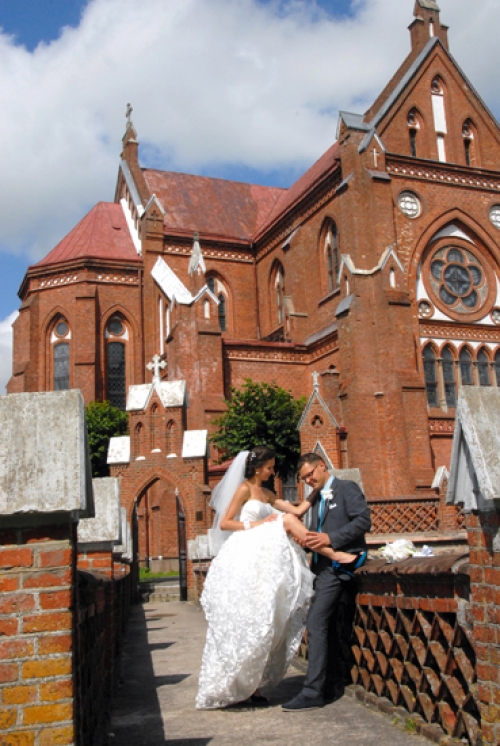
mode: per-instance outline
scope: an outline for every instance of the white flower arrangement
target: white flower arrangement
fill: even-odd
[[[380,550],[381,555],[389,562],[396,562],[404,560],[410,557],[430,557],[434,556],[432,550],[425,544],[419,552],[410,540],[400,539],[390,544],[388,544]]]
[[[333,498],[333,492],[331,489],[321,490],[321,494],[325,501],[326,502],[330,502]]]

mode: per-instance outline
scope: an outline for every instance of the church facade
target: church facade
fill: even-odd
[[[80,388],[86,401],[107,399],[125,409],[131,387],[149,387],[140,410],[131,407],[131,441],[127,458],[116,456],[112,469],[121,476],[130,506],[137,505],[150,488],[154,505],[174,504],[174,489],[182,496],[184,480],[192,480],[184,503],[189,539],[206,529],[211,519],[202,485],[210,482],[207,466],[194,465],[195,481],[186,465],[204,454],[182,455],[184,439],[211,430],[213,420],[223,412],[230,385],[241,386],[246,378],[277,383],[297,396],[310,397],[300,428],[304,450],[320,449],[336,468],[358,468],[381,533],[396,531],[409,522],[415,531],[457,532],[461,519],[438,499],[439,478],[449,465],[458,386],[500,386],[500,131],[497,122],[450,53],[447,34],[436,0],[417,0],[410,28],[411,52],[366,114],[340,113],[336,142],[287,190],[140,167],[138,135],[128,116],[114,202],[97,204],[43,260],[29,268],[20,289],[21,309],[14,326],[14,361],[8,392]],[[169,400],[168,383],[178,392],[183,381],[182,396]],[[143,476],[126,481],[133,468]]]

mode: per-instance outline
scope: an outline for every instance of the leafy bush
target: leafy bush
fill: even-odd
[[[86,407],[86,415],[88,435],[88,443],[93,477],[104,477],[109,476],[109,468],[107,464],[107,453],[110,438],[128,433],[128,414],[112,405],[107,401],[103,402],[92,401]]]
[[[211,436],[210,440],[219,450],[222,456],[221,460],[234,457],[237,453],[257,445],[266,445],[276,450],[276,473],[283,478],[294,471],[300,452],[300,441],[297,426],[306,402],[305,397],[295,401],[291,393],[280,387],[275,383],[258,383],[246,378],[242,389],[230,388],[230,398],[226,403],[228,408],[226,412],[212,423],[217,427],[217,432]]]

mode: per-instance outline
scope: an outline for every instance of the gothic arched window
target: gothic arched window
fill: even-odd
[[[329,221],[326,228],[324,243],[324,251],[326,262],[328,285],[328,291],[332,291],[337,287],[339,267],[339,257],[338,236],[337,227],[333,221]]]
[[[212,292],[219,302],[217,310],[218,321],[221,331],[227,331],[228,325],[227,309],[228,295],[227,290],[222,281],[214,275],[209,275],[206,280],[206,283],[211,292]]]
[[[477,355],[477,365],[479,384],[481,386],[490,386],[491,382],[489,366],[489,359],[487,354],[484,349],[481,349]]]
[[[462,128],[462,134],[464,146],[464,155],[466,166],[477,166],[477,155],[478,151],[477,144],[477,134],[476,129],[471,119],[469,118],[464,121]]]
[[[128,330],[121,315],[113,315],[108,321],[106,328],[106,398],[114,406],[125,411],[126,405],[126,350],[128,338]]]
[[[218,316],[219,324],[221,331],[226,331],[227,326],[226,315],[226,299],[224,293],[219,293],[218,298],[219,302],[218,311]]]
[[[419,117],[415,108],[412,108],[408,114],[407,121],[408,129],[409,133],[410,149],[410,153],[412,157],[417,157],[418,153],[417,148],[418,136],[420,125]]]
[[[496,382],[498,387],[500,387],[500,350],[498,350],[495,355],[494,360],[494,365],[496,377]]]
[[[433,348],[428,344],[424,349],[423,353],[424,373],[428,405],[432,407],[438,407],[439,405],[436,357]]]
[[[449,347],[445,347],[442,354],[442,364],[443,378],[446,402],[448,407],[456,407],[456,394],[455,371],[455,362],[454,357]]]
[[[275,299],[278,323],[279,325],[283,324],[285,315],[285,284],[284,271],[282,266],[279,262],[275,269],[274,287],[275,293]]]
[[[174,441],[175,437],[175,423],[172,419],[167,423],[166,430],[166,445],[167,455],[174,453],[175,449],[175,445]]]
[[[54,345],[53,349],[54,365],[54,390],[56,391],[69,389],[69,379],[70,347],[69,343],[63,342]]]
[[[65,317],[59,316],[53,323],[50,339],[52,346],[52,367],[53,373],[52,377],[53,383],[53,390],[57,391],[70,389],[70,346],[71,334],[68,322]]]
[[[445,138],[447,134],[444,88],[442,80],[437,76],[432,82],[431,87],[431,96],[434,124],[437,142],[437,148],[438,160],[442,162],[446,162],[446,157]]]
[[[469,351],[465,347],[460,351],[459,360],[461,375],[461,379],[462,385],[473,385],[473,378],[472,359]]]

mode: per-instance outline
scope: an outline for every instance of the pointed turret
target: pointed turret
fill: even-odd
[[[415,4],[414,13],[415,19],[412,23],[409,28],[411,36],[412,52],[416,53],[420,52],[431,38],[438,37],[447,50],[448,48],[448,27],[440,23],[440,8],[435,0],[416,0]]]
[[[122,139],[123,146],[121,158],[132,178],[135,189],[132,189],[133,194],[131,196],[134,202],[137,202],[143,206],[147,203],[150,197],[150,193],[145,181],[143,173],[139,163],[138,154],[139,143],[137,137],[137,132],[131,118],[133,107],[127,103],[126,114],[127,123],[125,133]],[[115,199],[119,199],[119,195],[121,191],[121,183],[119,177]],[[129,192],[131,185],[129,184]]]

